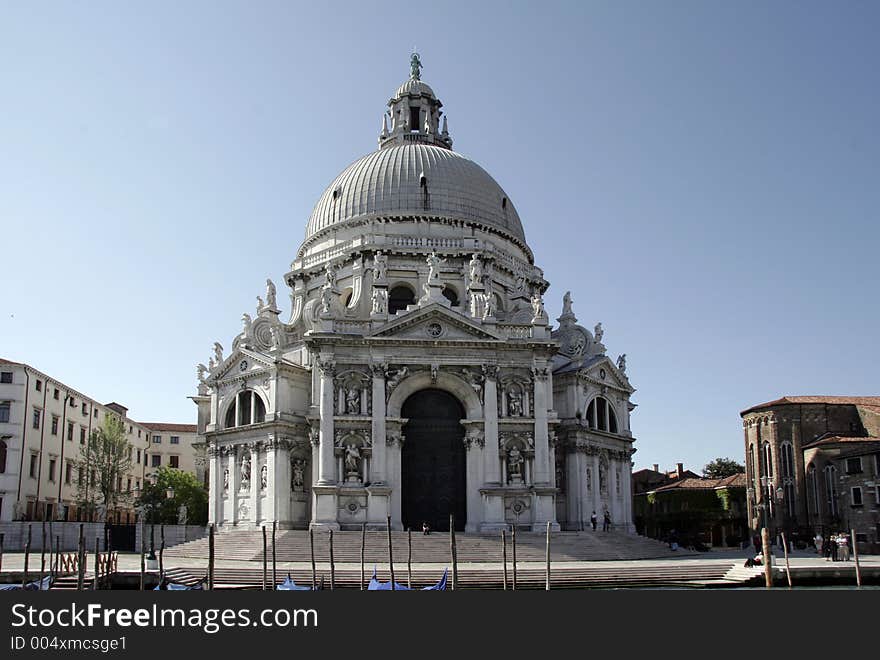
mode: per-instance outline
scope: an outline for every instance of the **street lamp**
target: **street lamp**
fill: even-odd
[[[171,500],[175,499],[174,498],[175,492],[173,487],[169,486],[166,490],[165,495],[166,493],[166,499]]]

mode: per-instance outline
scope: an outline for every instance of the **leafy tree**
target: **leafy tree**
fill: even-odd
[[[181,505],[186,506],[186,524],[203,525],[207,523],[208,505],[208,493],[193,474],[168,467],[160,467],[156,473],[154,483],[146,482],[135,505],[144,508],[146,523],[165,524],[178,524]],[[167,498],[169,488],[173,489],[173,498]]]
[[[106,415],[103,425],[90,433],[85,444],[81,446],[80,457],[74,462],[81,476],[77,485],[77,506],[90,520],[98,510],[103,509],[106,517],[128,499],[127,493],[122,490],[124,478],[130,471],[132,463],[130,445],[126,439],[123,421],[114,415]]]
[[[721,458],[719,457],[707,464],[703,470],[703,476],[707,478],[722,478],[745,472],[745,467],[734,460],[729,458]]]

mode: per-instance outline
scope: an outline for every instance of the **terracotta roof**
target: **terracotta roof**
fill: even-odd
[[[4,358],[0,358],[0,364],[6,364],[20,366],[27,366],[22,363],[17,362],[9,360]]]
[[[673,490],[704,490],[728,487],[745,487],[747,483],[746,478],[744,473],[739,473],[728,477],[719,479],[699,478],[685,478],[655,489],[654,492],[668,491]]]
[[[803,445],[803,448],[808,448],[820,446],[836,444],[859,443],[869,443],[880,442],[880,437],[870,436],[841,436],[835,435],[822,438],[813,442]]]
[[[720,479],[718,481],[717,487],[747,487],[747,481],[745,473],[738,473],[728,477]]]
[[[197,425],[193,424],[177,424],[169,423],[147,422],[141,422],[141,425],[153,431],[163,431],[187,433],[197,433]]]
[[[768,402],[751,407],[741,412],[741,415],[773,406],[791,404],[819,404],[842,405],[861,405],[875,407],[880,405],[880,396],[835,396],[819,395],[817,396],[787,396]]]

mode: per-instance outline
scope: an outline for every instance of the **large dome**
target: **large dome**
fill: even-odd
[[[445,217],[469,221],[499,229],[525,243],[524,232],[516,210],[499,184],[478,164],[442,146],[411,143],[385,146],[348,166],[330,185],[321,196],[308,222],[306,240],[335,225],[339,225],[354,219],[373,217]]]

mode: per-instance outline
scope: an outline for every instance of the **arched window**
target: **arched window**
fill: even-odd
[[[599,396],[591,401],[587,408],[586,418],[590,428],[613,433],[618,433],[618,426],[616,416],[614,412],[613,407],[609,401],[603,397]]]
[[[755,448],[753,443],[750,443],[748,451],[746,456],[747,466],[747,481],[750,486],[754,483],[755,479],[754,466],[754,456]]]
[[[771,447],[769,442],[764,442],[762,449],[763,456],[762,475],[768,477],[768,479],[773,479],[773,464]]]
[[[259,395],[252,390],[244,390],[238,394],[227,410],[225,418],[225,428],[261,423],[265,421],[265,405]]]
[[[815,466],[811,463],[807,471],[807,490],[809,497],[809,502],[810,512],[815,515],[818,515],[819,511],[819,498],[818,483]]]
[[[447,285],[443,288],[442,292],[443,296],[447,298],[450,302],[453,307],[459,307],[459,298],[457,293],[454,288]]]
[[[780,446],[781,460],[780,470],[782,481],[782,485],[784,496],[784,502],[786,514],[790,517],[795,516],[795,498],[794,475],[794,455],[792,445],[790,441],[784,441]]]
[[[832,517],[836,517],[838,514],[838,495],[836,485],[836,468],[830,464],[824,468],[825,486],[829,508],[829,512]]]
[[[414,304],[415,300],[415,295],[412,289],[405,285],[397,285],[390,290],[389,294],[388,311],[392,315],[402,310],[405,310],[408,305]]]
[[[6,473],[7,450],[7,446],[6,441],[0,440],[0,474]]]

